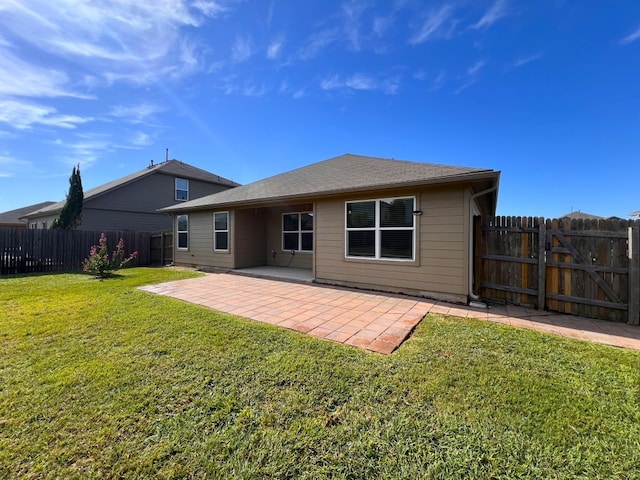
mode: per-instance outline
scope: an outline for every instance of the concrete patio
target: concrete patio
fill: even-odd
[[[217,273],[195,278],[142,287],[144,291],[167,296],[208,307],[216,310],[283,327],[325,339],[367,349],[378,353],[389,354],[399,347],[426,314],[431,312],[495,322],[572,338],[632,349],[640,350],[640,327],[510,306],[502,306],[480,309],[421,298],[316,285],[307,282],[304,277],[295,282],[226,273]]]

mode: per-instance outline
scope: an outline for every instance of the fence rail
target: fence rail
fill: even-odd
[[[43,272],[76,271],[82,271],[82,261],[88,256],[91,246],[97,245],[102,232],[96,231],[73,231],[51,230],[21,229],[0,229],[0,275]],[[125,246],[126,254],[137,251],[138,255],[133,265],[151,265],[151,233],[147,232],[115,231],[105,231],[110,250],[114,250],[118,241],[122,237]]]
[[[638,306],[640,302],[639,255],[634,252],[632,239],[640,229],[640,221],[629,221],[617,219],[596,220],[548,219],[533,217],[476,217],[475,228],[475,284],[482,298],[489,300],[584,316],[638,324]]]

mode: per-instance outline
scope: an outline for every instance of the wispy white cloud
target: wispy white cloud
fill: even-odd
[[[138,131],[139,132],[135,132],[131,138],[130,143],[135,146],[141,147],[144,146],[148,146],[154,143],[154,138],[150,135],[146,133]]]
[[[485,61],[481,60],[480,60],[475,63],[475,64],[468,68],[467,73],[467,75],[472,76],[479,72],[485,65]]]
[[[7,151],[2,151],[0,154],[0,177],[5,178],[10,178],[15,177],[17,173],[24,172],[24,170],[32,165],[31,162],[21,160],[17,158]]]
[[[307,43],[300,51],[299,55],[301,59],[306,60],[310,59],[316,56],[319,52],[339,39],[339,30],[335,28],[324,29],[312,34]]]
[[[472,25],[471,28],[480,29],[489,27],[502,18],[508,15],[507,0],[496,0],[492,5],[485,13],[478,22]]]
[[[208,17],[216,17],[228,11],[228,8],[219,2],[211,1],[197,0],[191,4],[195,9],[199,10],[202,14]]]
[[[27,97],[59,97],[94,98],[93,96],[77,91],[70,87],[70,81],[67,74],[58,70],[43,68],[37,65],[33,65],[15,56],[8,51],[0,48],[0,94]]]
[[[184,44],[181,44],[183,27],[198,27],[207,19],[221,15],[227,9],[221,2],[201,0],[190,2],[183,0],[147,0],[111,2],[107,4],[90,0],[31,0],[27,2],[4,2],[0,19],[0,30],[12,44],[25,44],[44,53],[51,58],[71,60],[75,70],[84,72],[112,72],[121,79],[139,83],[151,81],[148,72],[156,72],[182,61],[189,61],[194,57],[184,56]]]
[[[89,122],[95,120],[91,117],[85,117],[74,115],[61,114],[53,107],[26,102],[22,102],[8,99],[6,100],[0,100],[0,123],[4,123],[16,129],[23,130],[28,130],[35,124],[68,129],[72,129],[83,123]]]
[[[252,84],[248,84],[244,86],[242,91],[243,95],[249,97],[261,97],[265,95],[268,91],[267,87],[263,85]]]
[[[239,63],[244,62],[252,56],[254,52],[253,42],[250,36],[238,36],[235,41],[232,47],[231,56],[233,61]]]
[[[452,18],[453,12],[453,7],[448,4],[443,4],[440,8],[432,10],[428,13],[427,17],[419,29],[410,37],[409,42],[412,45],[417,45],[436,38],[449,38],[453,33],[456,23]]]
[[[358,0],[352,0],[352,1],[342,6],[342,10],[344,17],[344,23],[343,30],[347,40],[348,44],[350,50],[357,52],[361,50],[362,35],[361,28],[361,16],[367,8],[367,5]]]
[[[454,92],[457,94],[475,84],[478,80],[479,75],[477,74],[486,66],[486,62],[483,60],[479,60],[468,68],[465,75],[462,78],[462,85]]]
[[[266,57],[273,60],[279,57],[284,46],[285,42],[284,38],[280,37],[270,42],[267,48]]]
[[[381,91],[386,94],[393,95],[397,93],[400,87],[400,81],[398,77],[385,78],[381,80],[361,73],[358,73],[353,75],[344,77],[336,74],[330,76],[324,79],[320,82],[320,89],[327,90],[341,89],[349,91]]]
[[[134,105],[117,105],[113,107],[110,113],[111,116],[119,118],[133,124],[139,124],[144,122],[154,115],[163,111],[165,109],[160,106],[148,103],[142,103]]]
[[[431,91],[436,91],[440,89],[444,86],[446,79],[446,74],[444,70],[440,70],[438,74],[433,80],[429,89]]]
[[[73,166],[80,164],[83,169],[89,167],[99,160],[104,153],[116,150],[118,148],[113,143],[108,135],[97,133],[85,133],[76,133],[70,140],[58,139],[56,142],[59,152],[55,159],[60,163],[67,166]]]
[[[392,16],[376,16],[373,20],[372,30],[374,35],[379,38],[383,37],[388,30],[393,26],[394,20]]]
[[[541,58],[542,58],[543,54],[542,53],[538,53],[536,54],[518,58],[513,62],[512,67],[517,68],[525,65],[535,61]]]
[[[623,38],[620,42],[623,45],[627,45],[632,43],[639,39],[640,39],[640,25],[635,31]]]

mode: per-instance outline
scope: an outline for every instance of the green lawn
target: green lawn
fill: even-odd
[[[349,478],[353,479],[420,478],[640,478],[640,353],[575,341],[489,323],[429,314],[410,339],[391,356],[379,355],[139,291],[137,286],[197,275],[188,271],[136,268],[123,271],[122,276],[100,282],[80,273],[0,278],[0,478]]]

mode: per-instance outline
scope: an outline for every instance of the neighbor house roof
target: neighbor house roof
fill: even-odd
[[[575,211],[569,213],[562,216],[562,218],[567,218],[579,220],[580,219],[591,220],[595,220],[604,219],[605,217],[595,215],[579,211]]]
[[[21,226],[26,223],[19,219],[23,217],[29,213],[41,209],[50,205],[56,203],[52,201],[46,201],[40,203],[0,213],[0,225],[8,226],[11,225]]]
[[[198,168],[174,159],[150,166],[144,169],[113,181],[99,186],[84,192],[84,202],[96,198],[106,193],[117,189],[132,182],[140,179],[151,174],[158,173],[175,176],[181,178],[219,184],[224,186],[235,187],[240,185],[233,181]],[[57,212],[65,205],[66,199],[48,206],[25,213],[25,216],[37,215]]]
[[[443,183],[488,180],[483,186],[493,186],[497,188],[500,172],[489,169],[452,166],[428,163],[413,162],[348,154],[344,154],[330,159],[221,192],[160,209],[164,212],[175,212],[204,209],[211,207],[247,205],[350,193]]]

